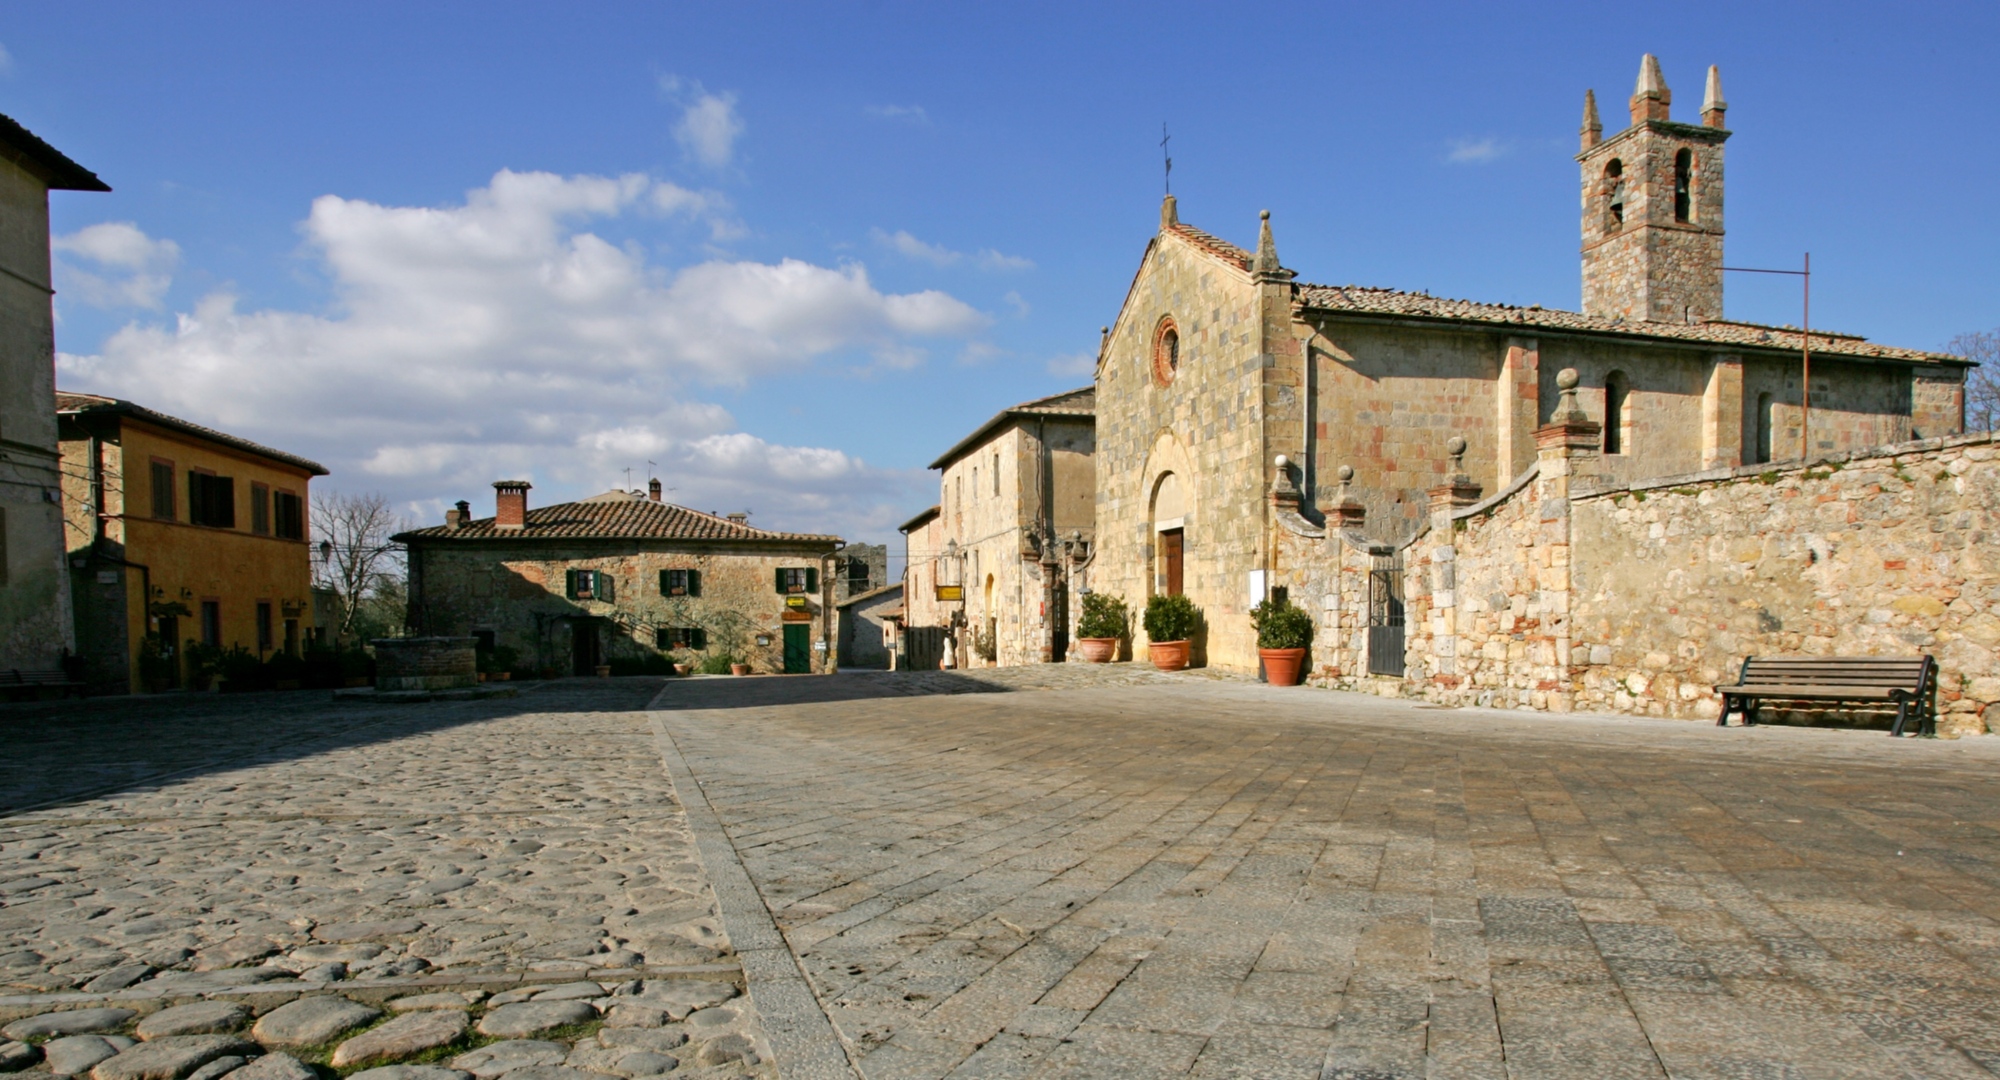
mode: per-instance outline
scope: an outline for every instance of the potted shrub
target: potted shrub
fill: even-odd
[[[1309,613],[1288,602],[1266,599],[1252,610],[1251,617],[1257,632],[1259,652],[1267,681],[1274,686],[1296,686],[1307,657],[1313,629],[1313,620]]]
[[[996,666],[997,656],[997,643],[994,635],[991,631],[982,630],[974,634],[972,645],[974,653],[982,659],[988,667]]]
[[[1148,645],[1149,659],[1160,671],[1178,671],[1188,666],[1191,640],[1202,621],[1201,610],[1184,595],[1156,594],[1149,598],[1143,617],[1143,622],[1149,641]]]
[[[1082,611],[1078,624],[1078,652],[1083,660],[1093,663],[1105,663],[1116,659],[1121,641],[1129,632],[1129,609],[1120,596],[1101,593],[1091,593],[1083,597]]]

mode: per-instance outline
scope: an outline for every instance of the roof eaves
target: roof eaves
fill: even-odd
[[[1096,387],[1092,386],[1063,392],[1027,402],[1002,410],[983,425],[954,445],[928,467],[932,469],[943,469],[986,440],[1013,420],[1034,416],[1090,417],[1094,418],[1094,401],[1091,410],[1047,408],[1045,403],[1085,392]]]
[[[32,171],[44,177],[50,189],[107,192],[113,190],[91,171],[85,168],[28,130],[10,117],[0,114],[0,140],[11,153],[5,156],[17,163],[31,163],[36,167]]]
[[[127,400],[72,392],[59,392],[58,397],[92,398],[92,404],[79,407],[57,409],[58,414],[84,415],[89,414],[129,416],[134,419],[193,436],[305,470],[316,476],[331,475],[327,468],[314,461],[147,408]]]
[[[932,506],[916,515],[898,527],[899,532],[906,534],[921,526],[931,520],[941,515],[941,504]]]

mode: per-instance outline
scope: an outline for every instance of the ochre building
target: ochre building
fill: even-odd
[[[478,637],[486,648],[502,646],[515,652],[515,666],[555,674],[590,675],[617,660],[670,654],[683,661],[721,655],[747,664],[757,673],[815,673],[830,669],[832,567],[843,542],[836,536],[776,532],[752,527],[742,515],[718,516],[663,502],[658,480],[646,492],[612,491],[585,500],[529,509],[526,481],[497,482],[495,516],[474,520],[465,501],[446,513],[445,525],[402,533],[396,539],[408,545],[409,623],[418,634]]]
[[[155,691],[183,685],[188,678],[187,647],[196,643],[222,649],[240,646],[266,659],[276,651],[299,653],[313,625],[308,482],[328,470],[312,461],[115,398],[61,391],[57,394],[63,467],[63,500],[78,644],[93,692]]]
[[[1731,321],[1723,313],[1724,100],[1713,68],[1698,123],[1676,122],[1658,62],[1645,57],[1627,126],[1606,138],[1593,98],[1587,100],[1581,152],[1582,311],[1481,303],[1382,288],[1304,283],[1280,262],[1267,213],[1253,252],[1182,222],[1170,195],[1119,314],[1102,341],[1096,376],[1094,588],[1123,595],[1137,610],[1153,592],[1184,592],[1206,611],[1207,631],[1196,643],[1198,661],[1246,671],[1258,665],[1248,609],[1269,594],[1274,578],[1274,483],[1298,492],[1299,514],[1318,527],[1333,503],[1354,505],[1381,557],[1374,619],[1400,620],[1400,552],[1428,523],[1429,492],[1458,476],[1490,495],[1507,489],[1537,463],[1535,434],[1555,408],[1557,371],[1575,369],[1579,407],[1601,428],[1596,470],[1606,484],[1849,452],[1961,431],[1964,359],[1878,344],[1853,335]],[[1808,346],[1811,376],[1809,417],[1802,375]],[[1446,448],[1453,437],[1467,444],[1457,465]]]

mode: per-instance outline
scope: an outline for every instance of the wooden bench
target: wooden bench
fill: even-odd
[[[11,699],[18,698],[24,691],[38,694],[43,689],[60,689],[66,698],[72,691],[82,697],[86,687],[85,683],[72,677],[70,673],[61,669],[0,669],[0,694],[5,694]]]
[[[1919,735],[1935,735],[1937,667],[1932,656],[1915,657],[1745,657],[1737,684],[1716,686],[1724,702],[1717,726],[1725,726],[1731,712],[1740,712],[1745,726],[1755,725],[1760,700],[1894,703],[1898,713],[1890,734],[1901,737],[1914,714]]]

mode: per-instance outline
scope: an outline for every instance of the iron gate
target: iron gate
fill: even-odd
[[[1405,616],[1401,554],[1374,555],[1370,574],[1368,636],[1368,670],[1370,674],[1402,677],[1405,672]]]

